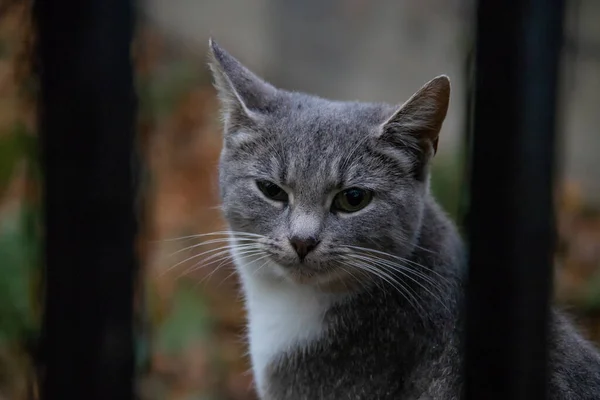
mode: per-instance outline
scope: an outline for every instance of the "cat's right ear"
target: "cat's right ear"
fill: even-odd
[[[262,117],[275,102],[277,89],[259,78],[223,49],[211,38],[209,42],[209,65],[213,75],[218,95],[222,105],[225,123],[229,126],[248,126]]]

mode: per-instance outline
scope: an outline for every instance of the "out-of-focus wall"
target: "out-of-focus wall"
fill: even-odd
[[[564,156],[563,174],[566,179],[577,183],[584,198],[591,203],[600,204],[600,43],[600,0],[570,0],[566,29],[566,42],[565,51],[563,97],[560,102],[564,112],[562,124],[562,143],[564,147],[558,149]]]
[[[452,106],[446,122],[440,151],[453,149],[463,125],[464,104],[464,68],[468,46],[469,10],[464,1],[435,0],[403,1],[391,0],[335,0],[324,2],[320,0],[225,0],[205,2],[190,0],[147,0],[150,18],[156,21],[188,50],[205,51],[208,35],[213,34],[223,46],[247,65],[276,85],[287,89],[304,91],[326,97],[349,100],[380,101],[402,103],[423,84],[439,74],[448,74],[453,82]]]
[[[470,30],[474,21],[473,0],[417,0],[409,1],[387,0],[228,0],[208,1],[186,0],[147,0],[147,13],[181,48],[199,55],[206,51],[207,36],[214,35],[222,45],[256,72],[283,88],[305,91],[327,97],[352,100],[402,102],[424,83],[438,74],[449,74],[453,83],[452,105],[442,134],[440,151],[446,154],[456,149],[464,129],[465,71],[466,53],[471,43]],[[599,43],[592,55],[584,46],[575,53],[566,51],[562,125],[563,146],[559,149],[564,159],[563,171],[565,179],[578,184],[586,200],[596,203],[600,202],[600,169],[597,165],[597,156],[600,152],[600,32],[600,2],[596,0],[569,0],[568,36],[576,43]],[[503,116],[499,109],[498,118]]]
[[[142,0],[143,10],[149,20],[158,26],[170,41],[169,45],[175,46],[191,54],[205,56],[207,49],[208,38],[212,35],[229,51],[258,73],[264,72],[266,66],[270,64],[272,55],[272,45],[269,39],[269,35],[272,31],[267,11],[270,0],[211,0],[207,1],[193,0]]]

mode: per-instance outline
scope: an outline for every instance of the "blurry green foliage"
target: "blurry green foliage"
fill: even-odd
[[[0,340],[4,342],[15,342],[24,338],[29,338],[37,329],[37,302],[39,294],[39,270],[40,244],[38,232],[39,205],[31,202],[22,201],[18,204],[8,204],[0,210]],[[24,124],[16,121],[10,132],[0,135],[0,200],[13,177],[19,162],[26,161],[30,178],[38,178],[36,137],[28,132]]]
[[[137,89],[139,97],[140,107],[139,111],[141,118],[160,119],[172,113],[178,102],[184,94],[189,92],[191,88],[201,85],[206,85],[209,81],[205,73],[202,73],[203,69],[199,67],[197,63],[180,61],[174,61],[155,69],[149,76],[138,76]]]
[[[37,296],[34,277],[39,259],[39,247],[29,228],[31,221],[35,216],[35,211],[30,207],[23,206],[16,209],[5,210],[0,216],[0,343],[19,343],[25,338],[30,338],[37,330]]]
[[[13,179],[26,180],[18,183],[28,184],[28,180],[39,178],[39,170],[37,162],[37,144],[35,136],[29,133],[23,123],[15,122],[10,131],[0,134],[0,382],[3,393],[11,393],[11,396],[20,396],[24,391],[31,372],[31,361],[29,353],[36,342],[39,332],[42,287],[40,261],[41,244],[39,227],[40,209],[35,197],[12,198],[12,192],[7,194],[6,189],[13,183]],[[16,174],[18,168],[22,162],[26,162],[28,177]]]
[[[596,271],[592,277],[583,288],[584,294],[581,306],[586,312],[595,312],[600,311],[600,269]]]
[[[451,154],[440,154],[432,161],[431,182],[431,189],[433,194],[448,214],[459,224],[461,193],[463,189],[463,169],[462,158],[459,154],[453,153]]]
[[[166,318],[157,328],[155,344],[160,351],[171,354],[175,354],[183,352],[188,345],[201,339],[206,339],[211,332],[211,327],[210,315],[205,305],[206,303],[201,290],[190,282],[182,280],[175,291],[172,301],[173,306]]]
[[[28,132],[24,124],[16,121],[13,125],[10,131],[0,135],[0,200],[4,193],[4,191],[8,186],[17,165],[22,159],[27,158],[31,161],[34,160],[36,148],[36,138]]]

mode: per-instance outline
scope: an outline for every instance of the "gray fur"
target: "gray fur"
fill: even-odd
[[[462,390],[460,341],[463,317],[464,249],[456,229],[429,193],[428,162],[435,152],[438,134],[448,106],[449,87],[447,78],[441,77],[429,83],[402,107],[380,104],[331,101],[313,96],[276,89],[258,78],[211,41],[211,66],[223,105],[225,126],[223,151],[220,162],[220,185],[224,214],[232,230],[262,235],[269,238],[261,243],[272,258],[298,276],[309,280],[337,267],[339,255],[352,253],[346,245],[359,246],[390,254],[389,260],[407,259],[401,265],[418,273],[398,273],[389,269],[387,278],[355,270],[360,282],[348,280],[343,283],[351,295],[326,313],[327,333],[304,350],[284,355],[268,368],[269,387],[262,397],[270,400],[305,399],[460,399]],[[600,359],[595,349],[577,334],[561,316],[554,321],[551,354],[553,399],[600,399]],[[368,188],[375,193],[372,203],[354,215],[341,216],[330,212],[327,206],[334,192],[353,186]],[[256,188],[255,179],[273,181],[294,195],[289,206],[271,203]],[[322,243],[300,264],[288,244],[288,238],[297,234],[318,238]],[[401,292],[389,280],[399,281],[404,287]]]

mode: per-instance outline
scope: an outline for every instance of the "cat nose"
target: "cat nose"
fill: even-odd
[[[301,261],[312,251],[316,248],[320,241],[316,239],[312,238],[292,237],[290,239],[290,243],[298,255]]]

